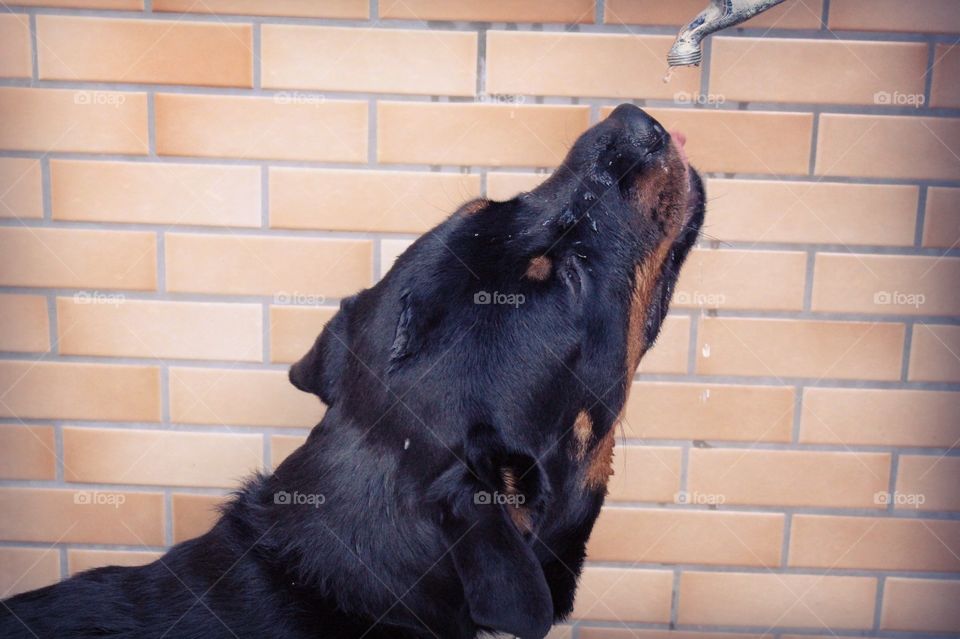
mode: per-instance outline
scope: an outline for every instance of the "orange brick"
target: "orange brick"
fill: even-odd
[[[650,563],[683,563],[754,566],[779,566],[784,520],[782,515],[770,513],[741,513],[671,510],[609,508],[603,510],[588,544],[588,558],[597,561],[624,561]]]
[[[909,380],[914,381],[951,382],[960,381],[960,327],[952,326],[939,326],[921,323],[914,326],[909,369]]]
[[[746,250],[694,250],[690,254],[677,282],[672,304],[683,307],[719,309],[802,310],[807,256],[802,252],[785,252]],[[762,271],[763,277],[756,277]]]
[[[286,371],[270,371],[188,368],[170,368],[170,407],[172,420],[176,422],[207,424],[233,424],[242,425],[311,427],[319,421],[323,414],[323,407],[316,396],[299,391],[288,382]]]
[[[167,284],[170,291],[224,294],[270,295],[318,299],[347,296],[372,283],[372,245],[370,241],[256,236],[167,234],[166,239]]]
[[[143,10],[143,0],[17,0],[17,5],[24,6],[60,7],[67,8],[101,9],[124,10]]]
[[[294,96],[283,94],[273,97],[257,97],[159,94],[155,99],[157,152],[162,155],[222,157],[291,160],[362,162],[367,160],[367,106],[366,102],[325,100],[320,95]]]
[[[937,455],[900,455],[896,487],[897,499],[894,507],[906,510],[915,509],[927,511],[960,511],[960,491],[956,490],[960,483],[960,458]]]
[[[701,374],[755,375],[760,376],[889,380],[899,379],[905,329],[903,324],[779,319],[724,318],[704,318],[701,322],[698,338],[697,371]]]
[[[918,194],[918,187],[895,185],[867,185],[817,182],[785,182],[764,180],[708,179],[707,184],[709,203],[709,218],[706,233],[707,237],[731,241],[845,244],[854,245],[909,246],[914,242]]]
[[[884,389],[880,390],[851,389],[808,388],[804,392],[800,442],[836,445],[863,445],[949,448],[960,438],[960,423],[954,418],[960,411],[960,393]]]
[[[953,248],[960,245],[960,189],[932,187],[928,191],[924,224],[923,243],[924,247],[932,247]]]
[[[960,90],[955,80],[960,74],[960,52],[954,47],[944,44],[937,44],[935,50],[933,77],[931,89],[931,107],[939,107],[956,108],[960,107]]]
[[[680,489],[681,469],[681,448],[624,445],[620,442],[614,449],[613,474],[608,485],[609,494],[608,499],[615,500],[672,503]]]
[[[428,230],[445,219],[463,202],[480,195],[480,175],[474,174],[396,171],[317,170],[294,168],[271,168],[270,173],[270,223],[271,227],[355,231],[420,233]]]
[[[710,91],[730,101],[759,102],[790,102],[844,104],[883,104],[883,93],[923,94],[928,48],[926,43],[909,43],[767,38],[718,37],[713,41],[711,68]]]
[[[471,21],[500,22],[539,22],[592,23],[594,19],[594,4],[592,0],[527,0],[523,2],[516,2],[512,0],[486,0],[480,3],[469,0],[384,0],[380,5],[379,15],[383,18],[414,20]]]
[[[194,23],[183,21],[111,19],[65,16],[42,15],[37,17],[39,75],[42,79],[133,83],[137,82],[175,84],[252,87],[252,25],[231,23]]]
[[[122,551],[79,549],[68,549],[68,571],[71,576],[84,571],[105,566],[140,566],[153,562],[161,557],[162,553],[156,552]]]
[[[790,566],[808,567],[891,570],[955,571],[960,570],[960,522],[937,520],[903,519],[864,517],[834,517],[797,514],[793,519],[789,558]]]
[[[880,629],[887,630],[946,632],[960,632],[960,608],[955,604],[960,598],[960,581],[910,579],[895,577],[886,579],[880,624]]]
[[[0,112],[5,113],[0,129],[0,147],[8,150],[143,154],[148,153],[147,102],[145,93],[60,89],[44,89],[5,87],[0,89]]]
[[[262,25],[262,62],[263,86],[270,88],[299,88],[355,92],[376,92],[443,95],[473,96],[476,92],[477,34],[473,32],[432,29],[428,31],[374,28],[349,28],[288,25]]]
[[[576,603],[571,619],[589,619],[624,622],[668,623],[670,618],[673,573],[665,570],[647,570],[587,567],[583,572],[578,584]]]
[[[651,73],[651,68],[663,65],[667,53],[675,38],[671,36],[624,34],[594,34],[559,32],[488,31],[486,44],[487,92],[491,94],[524,95],[593,96],[627,98],[669,99],[679,93],[695,94],[700,89],[699,69],[691,67],[678,70],[670,84],[662,82],[658,73]],[[618,73],[604,73],[597,70],[617,64]],[[619,64],[622,60],[631,60],[631,64]]]
[[[892,0],[834,0],[830,6],[828,25],[830,29],[839,30],[928,32],[954,33],[960,30],[960,15],[953,0],[915,0],[906,4]]]
[[[662,383],[634,383],[625,412],[624,428],[628,437],[652,439],[728,440],[738,441],[789,442],[790,438],[795,391],[790,387]],[[751,406],[749,411],[742,410],[745,405]]]
[[[704,9],[704,3],[699,0],[672,0],[666,3],[659,0],[605,0],[605,22],[609,24],[637,24],[677,26],[687,24]],[[817,29],[821,27],[822,0],[790,0],[755,17],[741,26],[748,28]]]
[[[160,417],[160,388],[159,369],[145,366],[85,364],[69,363],[0,361],[0,416],[22,418],[83,419],[121,421],[158,421]]]
[[[9,13],[0,16],[0,77],[17,77],[30,78],[32,71],[29,18],[26,14]]]
[[[54,548],[21,548],[8,547],[0,549],[0,598],[12,597],[17,594],[55,583],[60,580],[60,571],[59,552]]]
[[[273,435],[271,438],[271,466],[275,469],[295,450],[305,443],[307,437],[299,436]]]
[[[182,494],[174,493],[172,499],[173,536],[174,544],[200,536],[209,530],[219,517],[218,509],[228,498],[220,496],[193,494]]]
[[[369,18],[369,3],[365,0],[329,0],[319,3],[314,0],[272,0],[268,3],[257,0],[205,0],[201,3],[194,0],[153,0],[153,10],[159,12],[187,12],[229,14],[326,18],[356,19],[365,20]]]
[[[956,294],[957,283],[960,279],[960,259],[937,257],[892,256],[819,253],[816,258],[812,304],[813,311],[838,312],[854,312],[888,314],[955,315],[960,314],[960,299]]]
[[[254,227],[261,225],[260,199],[260,169],[249,166],[207,166],[199,165],[52,160],[51,164],[52,200],[53,218],[62,220]]]
[[[41,296],[23,295],[0,295],[0,350],[20,352],[48,352],[50,348],[50,338],[46,298]]]
[[[807,174],[809,166],[812,115],[803,113],[793,113],[692,109],[646,109],[650,114],[670,130],[678,129],[686,134],[689,141],[685,147],[692,163],[697,169],[706,172],[727,172],[789,174]],[[605,117],[609,112],[609,108],[600,110]]]
[[[97,543],[159,546],[163,544],[163,495],[158,493],[111,491],[76,489],[0,488],[0,538],[5,540],[53,543]]]
[[[289,363],[296,362],[308,352],[325,325],[337,312],[337,308],[317,308],[293,306],[270,306],[270,353],[272,362]]]
[[[588,127],[589,109],[584,106],[546,105],[527,106],[468,104],[443,104],[400,102],[381,102],[378,107],[378,159],[383,163],[416,163],[440,165],[484,165],[549,166],[558,164],[578,135]]]
[[[755,450],[745,449],[694,449],[690,451],[688,487],[690,493],[722,496],[725,504],[780,506],[811,506],[845,508],[881,508],[875,495],[888,489],[891,458],[889,453],[865,453]]]
[[[841,114],[822,114],[820,118],[816,164],[816,175],[829,175],[914,179],[955,179],[960,171],[960,160],[951,149],[960,148],[960,118],[945,118],[898,116],[880,116]]]
[[[44,286],[74,288],[95,288],[153,290],[156,285],[156,237],[154,233],[36,228],[2,228],[0,232],[0,284],[10,286]]]
[[[32,159],[10,158],[0,158],[0,218],[41,218],[43,213],[41,190],[41,176],[40,161]]]
[[[640,373],[683,373],[687,372],[687,366],[690,336],[690,318],[682,316],[668,315],[654,346],[644,355],[638,369]]]
[[[487,187],[486,194],[488,198],[495,200],[508,200],[523,192],[527,192],[534,189],[549,176],[543,173],[525,173],[487,172]]]
[[[406,240],[385,239],[380,241],[381,247],[380,256],[381,268],[380,266],[381,276],[390,270],[395,263],[397,258],[411,246],[414,241]]]
[[[689,624],[773,627],[808,627],[831,631],[835,628],[866,629],[872,627],[875,604],[876,582],[875,578],[809,575],[755,574],[686,572],[680,576],[679,623]]]
[[[68,427],[63,430],[65,479],[70,482],[139,484],[156,485],[234,487],[249,474],[263,467],[262,436],[255,434],[192,433],[152,430],[124,430]]]
[[[126,300],[114,304],[92,303],[87,299],[76,297],[57,299],[60,352],[69,355],[84,355],[161,358],[208,359],[240,361],[262,361],[262,311],[259,305]]]
[[[4,453],[0,458],[0,479],[56,479],[56,447],[53,428],[49,426],[32,426],[11,424],[0,426],[0,448]]]

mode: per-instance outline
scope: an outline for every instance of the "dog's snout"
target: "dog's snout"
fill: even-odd
[[[649,152],[654,152],[664,147],[669,137],[664,128],[652,117],[642,109],[632,104],[621,104],[609,116],[620,123],[631,140],[644,147]]]

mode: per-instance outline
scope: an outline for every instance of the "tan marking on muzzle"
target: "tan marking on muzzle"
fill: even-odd
[[[477,198],[464,204],[458,209],[457,214],[458,214],[464,217],[468,217],[477,213],[483,210],[490,204],[490,200],[483,198]]]
[[[544,281],[548,279],[552,271],[552,261],[549,257],[542,255],[531,259],[528,264],[525,274],[525,278],[536,281]]]

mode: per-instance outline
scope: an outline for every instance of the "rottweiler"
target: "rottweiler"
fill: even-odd
[[[208,534],[177,545],[156,562],[140,567],[104,567],[7,600],[0,611],[0,636],[8,638],[195,638],[468,639],[493,630],[538,639],[571,612],[587,541],[605,498],[618,422],[638,363],[657,338],[681,267],[703,224],[705,198],[701,178],[686,160],[681,133],[671,134],[640,108],[625,103],[579,137],[560,166],[541,186],[507,201],[472,200],[411,245],[379,283],[343,301],[308,353],[288,371],[298,389],[316,394],[328,409],[305,443],[269,475],[257,475],[233,496]]]

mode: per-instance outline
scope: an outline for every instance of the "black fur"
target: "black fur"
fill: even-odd
[[[488,629],[538,639],[570,612],[588,538],[606,490],[587,481],[594,452],[609,433],[623,405],[633,371],[627,366],[628,324],[639,265],[651,264],[658,245],[671,243],[644,315],[644,348],[653,342],[666,312],[676,275],[700,228],[704,201],[701,181],[694,170],[684,171],[667,133],[637,107],[623,106],[579,138],[562,166],[540,188],[505,202],[471,202],[416,242],[379,284],[346,300],[308,354],[289,371],[293,385],[318,395],[329,408],[306,442],[271,474],[254,477],[235,495],[210,533],[173,547],[162,559],[140,568],[96,568],[61,583],[13,597],[0,607],[0,637],[213,638],[217,637],[469,639]],[[581,410],[589,413],[593,433],[578,442],[571,426]],[[543,256],[550,262],[545,274],[527,275],[530,259]]]

